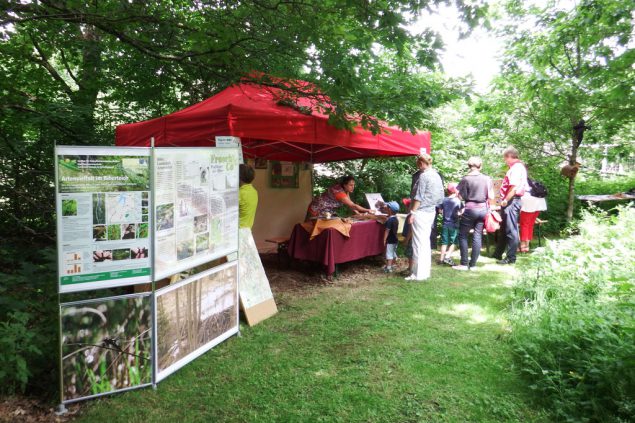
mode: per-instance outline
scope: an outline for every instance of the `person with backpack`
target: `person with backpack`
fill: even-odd
[[[519,221],[520,233],[520,253],[529,253],[530,242],[533,238],[533,231],[535,223],[541,211],[547,210],[546,197],[548,193],[546,188],[542,183],[528,178],[528,188],[521,200],[521,209]]]

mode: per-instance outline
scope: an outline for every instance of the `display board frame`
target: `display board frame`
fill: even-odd
[[[113,296],[67,302],[58,304],[59,320],[59,335],[60,372],[59,371],[60,396],[61,404],[65,405],[77,402],[101,397],[130,391],[145,388],[154,385],[155,381],[154,373],[155,361],[154,323],[153,300],[154,296],[152,292]],[[63,308],[84,305],[129,299],[134,299],[137,298],[147,298],[150,314],[149,318],[150,326],[149,330],[150,336],[150,350],[148,355],[151,377],[149,382],[144,383],[120,389],[68,399],[64,399],[64,391],[65,387],[64,382],[63,352],[64,344],[63,335],[64,331],[62,319]]]
[[[229,255],[238,251],[238,225],[236,219],[236,233],[233,244],[223,249],[181,260],[177,257],[177,261],[170,264],[167,270],[161,268],[157,263],[161,255],[159,245],[161,238],[157,234],[161,228],[157,220],[161,217],[157,211],[162,205],[163,201],[158,200],[155,187],[155,200],[154,226],[155,230],[154,245],[154,279],[159,280],[203,264]],[[164,153],[191,153],[195,156],[197,151],[210,153],[213,149],[222,154],[229,152],[235,154],[236,162],[234,177],[237,185],[239,168],[238,161],[238,148],[234,147],[161,147],[153,149],[153,174],[156,178],[155,185],[158,185],[157,167],[159,162],[158,157]],[[238,203],[238,187],[236,187],[236,213],[238,213],[237,205]],[[175,249],[176,247],[176,230],[175,228]],[[173,210],[173,214],[176,214],[176,210]]]
[[[83,265],[85,258],[81,258],[83,252],[63,253],[65,244],[69,247],[70,243],[64,241],[63,206],[64,201],[78,201],[64,199],[63,197],[73,197],[70,192],[60,192],[60,166],[59,161],[61,156],[96,157],[118,156],[137,157],[146,157],[148,169],[147,193],[152,192],[152,182],[150,174],[151,160],[151,149],[146,147],[116,147],[108,146],[100,147],[78,146],[56,146],[54,151],[55,177],[57,245],[57,284],[59,293],[67,293],[125,286],[151,282],[152,276],[153,258],[149,248],[153,241],[152,214],[153,208],[148,194],[147,202],[148,217],[146,222],[147,240],[144,244],[148,244],[147,253],[147,266],[122,270],[106,270],[96,271],[89,274],[75,276],[63,275],[62,272],[70,263],[78,261]],[[105,219],[103,224],[95,225],[93,219],[93,238],[96,228],[103,226],[104,232],[110,225],[115,229],[120,225],[119,232],[124,224],[107,225]],[[85,282],[72,282],[64,285],[63,278],[85,278]],[[93,197],[103,195],[104,202],[107,196],[105,192],[88,192],[82,194],[92,193]],[[101,253],[110,251],[112,261],[115,249],[109,248]],[[74,259],[69,262],[65,260],[69,254],[74,255]],[[122,250],[130,249],[129,242],[124,242],[125,246]],[[91,204],[91,213],[94,220],[94,211]],[[144,222],[138,221],[132,222],[136,225]],[[100,251],[92,251],[94,261],[94,255]],[[75,192],[75,196],[81,196],[81,193]],[[91,238],[93,243],[97,244],[95,239]],[[90,245],[86,244],[84,249]]]
[[[166,378],[230,337],[239,333],[239,285],[240,274],[238,266],[238,260],[234,260],[192,276],[184,280],[155,291],[153,298],[154,307],[155,312],[154,317],[154,324],[156,336],[153,339],[154,360],[156,372],[156,383],[160,382]],[[220,335],[168,366],[163,371],[159,370],[159,363],[158,350],[159,336],[157,328],[157,323],[158,317],[156,312],[158,307],[157,303],[160,297],[173,291],[230,268],[235,266],[236,278],[236,285],[234,302],[236,325]]]
[[[150,147],[82,146],[56,146],[54,151],[57,222],[58,269],[57,273],[58,295],[58,311],[60,382],[60,402],[59,411],[64,413],[64,405],[76,402],[151,386],[155,387],[161,381],[214,347],[232,336],[240,333],[239,251],[238,197],[239,147],[174,147],[156,148],[151,138]],[[94,235],[95,218],[93,214],[95,207],[95,198],[87,196],[95,193],[87,188],[106,186],[102,180],[116,180],[123,181],[131,162],[125,162],[121,159],[145,157],[148,169],[133,175],[138,176],[142,174],[148,179],[132,178],[128,186],[133,187],[137,180],[145,181],[148,194],[141,195],[140,207],[148,210],[137,213],[147,214],[147,244],[147,260],[149,268],[146,274],[132,278],[108,279],[96,282],[90,281],[69,285],[62,285],[61,280],[64,256],[63,242],[62,199],[60,188],[60,159],[67,155],[78,167],[64,174],[69,177],[66,181],[66,187],[77,185],[77,191],[71,191],[85,196],[83,208],[91,207],[88,214],[81,216],[85,221],[77,221],[82,231],[87,233],[92,230]],[[150,375],[139,385],[73,398],[66,398],[64,372],[69,370],[64,368],[65,362],[64,349],[69,346],[63,344],[64,329],[68,331],[68,325],[63,328],[65,308],[76,305],[123,300],[129,298],[145,298],[149,307],[149,342],[149,356]],[[218,152],[218,164],[224,159],[235,164],[235,172],[229,172],[226,165],[227,174],[236,180],[235,184],[230,183],[228,178],[224,190],[215,191],[216,197],[235,200],[235,212],[224,214],[222,219],[227,219],[227,225],[217,234],[223,247],[210,254],[206,254],[195,260],[188,260],[176,266],[171,266],[170,272],[157,272],[156,214],[157,174],[156,176],[157,152],[161,155],[163,151],[171,153],[187,153],[194,156],[204,154],[213,157],[214,151]],[[227,293],[220,304],[230,304],[230,299],[236,313],[219,314],[231,327],[225,330],[226,326],[219,326],[226,331],[160,371],[158,362],[157,301],[161,296],[179,288],[226,270],[233,267],[235,274],[235,296]],[[66,294],[100,290],[106,288],[128,287],[149,282],[151,288],[149,292],[86,299],[76,301],[62,302],[62,296]],[[182,281],[157,290],[156,282],[164,278],[205,264],[227,256],[227,263],[193,275]],[[119,167],[115,168],[115,160],[108,160],[98,156],[118,156]],[[86,247],[87,255],[85,259],[94,260],[94,249]],[[105,191],[116,193],[133,192],[131,188],[124,187],[118,191]],[[225,240],[230,232],[233,239],[225,248]],[[87,182],[85,187],[82,181],[99,180],[93,185]],[[107,203],[103,203],[105,212],[110,209]],[[93,241],[93,246],[97,240],[87,236],[87,240]],[[214,210],[214,205],[210,203],[208,211]],[[93,345],[99,351],[106,347]],[[110,184],[114,186],[124,185],[122,182]],[[234,203],[228,200],[224,204],[232,203],[232,208]],[[210,202],[213,196],[210,189]],[[118,170],[123,173],[111,173]],[[232,320],[228,320],[227,316],[232,316]],[[99,172],[92,172],[94,167]],[[107,174],[106,178],[100,177]]]

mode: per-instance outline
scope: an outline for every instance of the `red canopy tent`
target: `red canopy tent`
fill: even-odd
[[[369,157],[418,155],[423,150],[430,152],[430,132],[421,132],[414,135],[389,126],[382,126],[382,133],[375,135],[359,126],[352,131],[336,128],[328,123],[328,116],[316,110],[315,98],[301,97],[295,100],[297,107],[291,107],[280,101],[286,96],[282,90],[252,83],[242,83],[231,86],[214,96],[195,105],[162,117],[146,121],[121,125],[116,128],[116,146],[150,146],[150,139],[154,136],[155,146],[210,146],[215,144],[215,136],[240,136],[245,157],[251,158],[255,157],[283,161],[302,161],[316,163]],[[310,114],[304,110],[313,110]]]

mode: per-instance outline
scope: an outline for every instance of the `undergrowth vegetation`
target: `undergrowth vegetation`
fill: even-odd
[[[571,421],[629,421],[635,413],[635,262],[632,257],[635,246],[635,208],[623,209],[613,217],[603,212],[585,213],[578,227],[579,235],[551,243],[523,264],[515,290],[510,319],[512,325],[511,342],[522,371],[530,381],[530,387],[538,392],[561,419]]]

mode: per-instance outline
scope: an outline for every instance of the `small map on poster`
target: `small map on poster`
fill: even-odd
[[[57,186],[56,196],[57,206],[59,285],[60,293],[120,286],[150,281],[151,269],[150,246],[150,149],[107,147],[57,147],[56,152]]]
[[[238,148],[222,148],[155,148],[155,212],[156,226],[155,249],[155,266],[156,278],[160,279],[237,251],[238,245]]]

